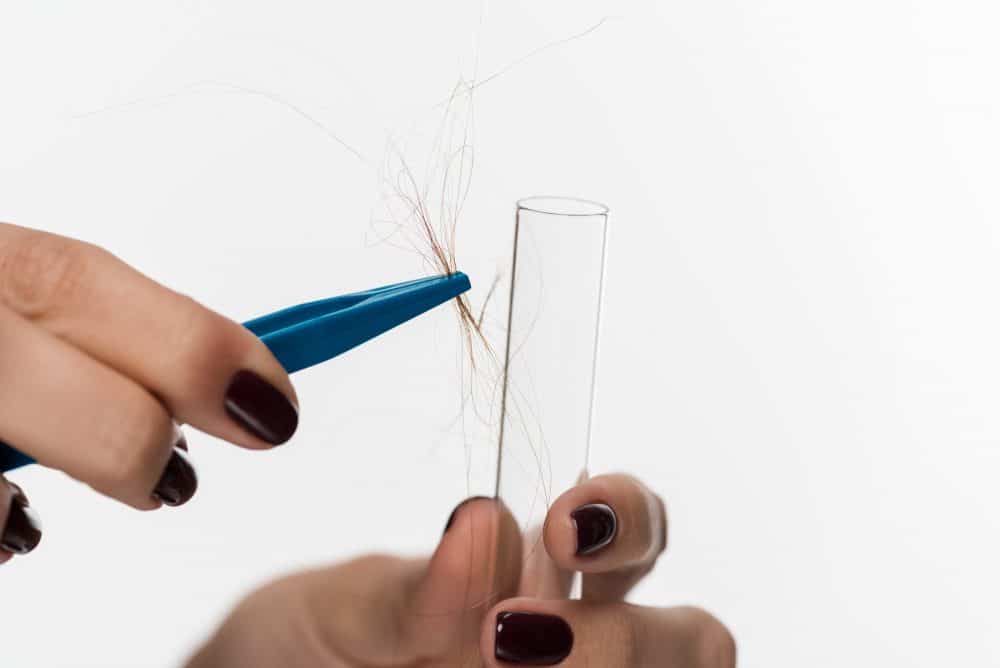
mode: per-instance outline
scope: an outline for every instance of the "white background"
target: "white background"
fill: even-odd
[[[429,125],[460,75],[493,73],[541,46],[615,17],[584,38],[541,52],[476,91],[476,173],[458,250],[480,296],[498,264],[507,263],[513,200],[537,192],[587,196],[611,204],[613,229],[594,470],[634,470],[666,497],[673,521],[669,554],[634,597],[645,604],[701,603],[724,619],[737,635],[744,667],[997,665],[1000,547],[1000,392],[998,95],[995,3],[910,1],[488,2],[481,24],[476,2],[18,2],[0,1],[0,218],[99,242],[157,279],[239,320],[302,300],[424,275],[419,259],[391,247],[365,245],[378,190],[373,170],[284,104],[226,87],[247,86],[295,104],[377,163],[391,134],[407,137]],[[431,549],[452,506],[467,493],[463,445],[447,428],[459,405],[453,374],[459,351],[453,316],[441,309],[335,362],[297,376],[303,422],[294,443],[270,454],[245,453],[192,432],[203,487],[189,506],[145,515],[122,508],[56,473],[37,469],[15,473],[46,522],[39,550],[0,568],[0,664],[7,666],[176,666],[240,595],[279,572],[372,549],[418,552]]]

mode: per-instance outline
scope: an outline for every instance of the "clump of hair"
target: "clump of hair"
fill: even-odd
[[[446,103],[440,124],[436,131],[427,164],[419,179],[407,158],[401,140],[390,138],[379,176],[382,187],[382,216],[373,220],[373,227],[378,233],[378,241],[398,246],[417,253],[423,260],[429,274],[451,275],[459,271],[456,249],[457,231],[471,187],[475,156],[472,140],[472,83],[459,81]],[[478,309],[474,308],[467,295],[459,295],[454,302],[472,372],[482,371],[484,363],[492,370],[496,369],[498,360],[484,330],[484,319],[487,308],[501,280],[498,272]]]

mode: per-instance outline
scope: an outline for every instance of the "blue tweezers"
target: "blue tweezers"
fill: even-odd
[[[470,281],[464,273],[458,272],[450,275],[421,279],[292,306],[247,322],[243,325],[261,339],[289,374],[331,359],[439,305],[447,302],[470,289]],[[31,458],[0,441],[0,472],[8,471],[33,462]]]

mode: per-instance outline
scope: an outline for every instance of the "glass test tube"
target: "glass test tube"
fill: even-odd
[[[496,491],[526,532],[541,524],[551,502],[587,473],[596,390],[596,373],[607,240],[608,207],[595,202],[573,198],[531,197],[517,203],[503,387]],[[539,547],[526,544],[526,550]]]

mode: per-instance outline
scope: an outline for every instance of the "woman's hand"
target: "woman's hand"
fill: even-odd
[[[0,439],[45,465],[62,471],[113,498],[143,511],[186,502],[195,492],[197,480],[178,424],[187,424],[246,448],[266,448],[288,441],[297,426],[297,402],[288,375],[264,345],[245,328],[152,281],[102,249],[75,240],[0,223]],[[0,563],[16,553],[31,551],[42,534],[22,492],[0,476]]]
[[[474,498],[460,504],[449,520],[440,544],[430,559],[410,560],[371,555],[339,566],[293,575],[257,591],[240,604],[207,645],[192,660],[188,668],[271,667],[389,667],[550,665],[603,668],[667,667],[678,668],[733,668],[736,648],[727,629],[710,614],[695,608],[646,608],[623,603],[627,592],[651,570],[666,545],[666,517],[662,501],[637,480],[621,474],[592,478],[562,495],[551,507],[539,536],[523,539],[510,513],[493,499]],[[570,571],[583,571],[583,599],[567,600]]]

